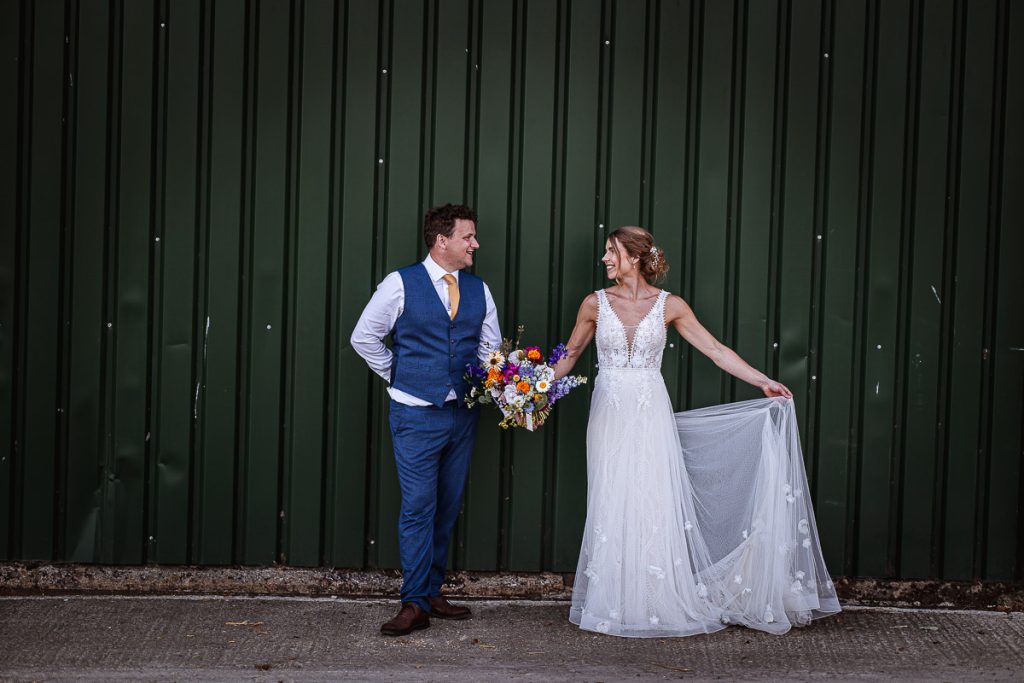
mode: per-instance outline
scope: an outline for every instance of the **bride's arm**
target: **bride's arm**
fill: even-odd
[[[566,376],[572,369],[575,363],[594,337],[597,317],[597,297],[596,293],[591,293],[582,301],[574,328],[566,345],[567,352],[554,367],[556,379]]]
[[[666,319],[688,343],[712,360],[722,370],[762,390],[767,397],[782,396],[792,399],[792,392],[784,385],[769,378],[761,372],[752,367],[731,349],[720,342],[698,321],[690,306],[680,297],[671,295],[666,304]]]

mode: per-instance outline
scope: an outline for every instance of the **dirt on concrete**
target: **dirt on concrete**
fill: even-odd
[[[402,577],[397,570],[356,570],[329,568],[271,567],[216,567],[149,565],[140,566],[52,563],[0,562],[0,595],[20,595],[89,592],[94,593],[339,596],[362,597],[396,597],[399,592]],[[1024,583],[987,582],[907,581],[856,578],[834,578],[841,602],[852,605],[1024,611]],[[567,600],[571,597],[573,574],[459,571],[449,574],[444,589],[445,594],[470,598]]]

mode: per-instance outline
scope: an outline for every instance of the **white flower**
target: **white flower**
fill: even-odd
[[[692,530],[693,526],[691,522],[690,521],[686,521],[683,527],[685,531],[689,531]]]
[[[807,519],[800,519],[798,523],[798,529],[800,533],[805,534],[809,534],[809,524]]]
[[[797,489],[794,491],[794,495],[798,498],[802,497],[802,491],[801,489]]]
[[[598,538],[598,539],[600,543],[606,543],[607,541],[607,536],[603,534]]]
[[[697,594],[699,598],[706,598],[708,593],[706,585],[702,583],[696,583]]]
[[[745,594],[750,594],[752,591],[752,589],[748,587],[747,587],[743,589],[742,594],[747,595]]]
[[[747,539],[749,534],[748,535],[748,530],[744,529],[741,534],[743,539]]]
[[[831,590],[832,588],[833,590],[833,584],[831,580],[830,580],[826,582],[826,587]]]
[[[734,576],[734,582],[737,584],[741,584],[743,580],[741,575],[738,574]]]
[[[793,495],[786,495],[786,501],[791,504],[794,503],[795,499]]]
[[[547,393],[551,386],[550,382],[546,380],[537,380],[535,386],[537,392],[542,393]]]
[[[606,633],[609,631],[610,625],[608,621],[600,621],[596,626],[596,628],[599,632]]]
[[[659,624],[660,620],[659,619],[656,615],[652,615],[649,619],[651,625],[655,625]]]
[[[659,579],[665,579],[665,573],[663,569],[659,567],[653,565],[649,565],[648,571],[651,575],[655,576]]]
[[[510,403],[515,399],[517,394],[517,390],[514,383],[509,383],[504,388],[504,398],[506,403]]]
[[[801,593],[803,591],[803,587],[800,581],[796,579],[791,585],[790,589],[792,593],[797,594]]]
[[[553,368],[545,364],[546,365],[540,365],[535,369],[534,374],[535,379],[548,381],[549,383],[554,381],[555,372]]]
[[[783,485],[783,492],[787,494],[788,494],[792,491],[791,487],[788,483]]]
[[[720,619],[721,623],[725,624],[729,624],[730,623],[730,619],[727,615],[723,614]]]
[[[526,352],[520,349],[512,352],[509,356],[509,360],[514,360],[518,365],[526,360]]]
[[[805,577],[805,573],[803,571],[797,570],[794,575],[796,579],[801,580]]]
[[[609,617],[612,619],[619,619],[620,615],[621,614],[617,611],[619,610],[612,609],[609,613]]]
[[[811,546],[811,542],[809,538],[805,538],[802,542],[802,546],[805,548],[810,548]]]
[[[506,358],[498,351],[493,351],[488,356],[486,362],[487,367],[493,367],[500,370],[504,368]]]
[[[774,617],[773,612],[770,605],[768,605],[764,614],[764,621],[768,623],[774,622]]]
[[[674,561],[674,565],[676,566],[680,566],[683,564],[683,560],[680,558],[676,558]]]

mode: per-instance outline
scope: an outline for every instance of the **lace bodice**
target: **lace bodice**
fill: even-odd
[[[604,290],[598,290],[598,315],[596,335],[599,368],[637,368],[660,369],[666,340],[664,308],[668,293],[663,289],[648,312],[636,326],[625,327],[607,297]]]

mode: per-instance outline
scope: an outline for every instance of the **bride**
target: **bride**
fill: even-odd
[[[717,341],[699,322],[685,300],[651,285],[669,270],[662,252],[654,246],[651,234],[639,227],[622,227],[610,233],[602,261],[614,286],[588,295],[581,305],[566,355],[555,367],[556,377],[566,376],[595,335],[599,362],[587,432],[587,513],[569,620],[584,629],[621,636],[658,637],[711,633],[734,623],[778,634],[841,609],[819,548],[790,390],[747,364],[737,354]],[[768,397],[674,414],[660,370],[667,324],[728,373],[761,389]]]

